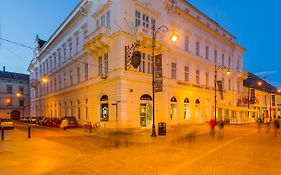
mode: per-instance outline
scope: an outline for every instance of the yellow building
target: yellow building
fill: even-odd
[[[208,121],[214,114],[214,82],[215,72],[217,72],[217,79],[223,86],[217,90],[217,118],[236,118],[243,114],[245,108],[237,106],[237,100],[243,91],[243,80],[248,76],[243,70],[243,54],[245,49],[235,42],[235,37],[228,32],[215,22],[193,6],[184,0],[173,1],[167,0],[130,0],[126,1],[118,0],[82,0],[46,42],[37,38],[37,51],[29,67],[32,90],[31,95],[31,112],[33,116],[43,115],[51,117],[61,117],[65,115],[75,115],[81,123],[87,121],[100,122],[109,127],[151,127],[152,121],[152,71],[153,65],[152,48],[153,42],[152,38],[153,26],[158,30],[155,42],[155,55],[163,61],[156,68],[162,67],[162,76],[156,80],[162,80],[162,91],[155,93],[155,117],[156,123],[164,121],[169,125],[188,123],[200,123]],[[139,65],[135,68],[131,65],[132,51],[139,51],[141,57]],[[173,42],[169,36],[178,35],[178,40]],[[227,70],[231,71],[230,76],[226,74]],[[138,47],[131,47],[139,42]],[[43,77],[48,81],[42,82]]]

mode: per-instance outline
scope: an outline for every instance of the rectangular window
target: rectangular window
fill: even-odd
[[[152,29],[154,25],[154,28],[156,26],[156,22],[154,18],[153,20],[151,17],[151,27]]]
[[[106,75],[108,71],[108,53],[107,53],[105,54],[104,55],[104,68],[105,70],[104,71]]]
[[[85,80],[88,80],[89,77],[88,72],[88,63],[85,63],[84,67],[85,65],[84,69],[85,67]]]
[[[176,71],[176,63],[172,63],[171,66],[171,77],[172,79],[176,79],[177,78]]]
[[[69,46],[69,58],[73,57],[72,56],[72,43],[70,41]]]
[[[200,73],[199,69],[196,69],[196,84],[200,84]]]
[[[145,63],[146,65],[146,54],[145,53],[141,53],[141,62],[139,66],[139,70],[140,72],[144,72],[145,74],[146,67]]]
[[[54,62],[53,66],[54,64],[54,69],[57,67],[56,62],[56,54],[55,52],[53,56],[54,57],[53,64]]]
[[[105,18],[106,19],[104,14],[101,18],[101,26],[105,26],[106,24]]]
[[[135,11],[135,26],[137,26],[141,24],[141,13],[139,11]]]
[[[79,36],[77,34],[76,41],[76,53],[79,53]]]
[[[23,86],[19,86],[19,93],[24,94],[24,87]]]
[[[53,66],[52,61],[52,57],[49,58],[50,67],[50,71],[54,70],[53,69],[53,68],[52,64]]]
[[[209,87],[209,74],[210,73],[206,72],[206,82],[205,82],[207,87]]]
[[[185,66],[185,81],[187,81],[188,83],[189,79],[189,67],[187,66]]]
[[[206,46],[206,59],[209,59],[209,48],[210,47]]]
[[[74,72],[70,71],[70,85],[74,84],[73,83],[73,73]]]
[[[231,90],[231,79],[229,79],[228,84],[228,90]]]
[[[67,87],[67,76],[68,75],[64,74],[64,87]]]
[[[228,62],[228,67],[231,68],[231,57],[229,57]]]
[[[102,66],[103,68],[102,61],[102,56],[99,56],[98,59],[99,71],[98,75],[102,75],[103,71],[102,73]]]
[[[222,88],[225,89],[225,81],[223,76],[222,79]]]
[[[19,100],[19,106],[23,107],[24,105],[24,100]]]
[[[61,51],[59,49],[58,54],[58,68],[61,64]]]
[[[225,57],[223,53],[222,55],[222,65],[224,66],[225,61]]]
[[[237,70],[241,69],[240,68],[240,62],[241,61],[237,60]]]
[[[11,85],[7,85],[7,94],[12,94],[13,92],[13,86]]]
[[[66,47],[63,47],[63,51],[64,63],[66,60]]]
[[[80,68],[78,66],[76,72],[77,70],[77,83],[81,82],[80,81]]]
[[[148,74],[152,73],[152,58],[149,54],[148,56],[147,61],[147,69],[148,69],[147,73],[150,73]]]
[[[200,56],[200,44],[197,40],[196,45],[196,56]]]
[[[189,36],[185,36],[185,51],[189,51]]]
[[[143,25],[145,28],[149,28],[149,17],[147,15],[143,14]]]
[[[100,19],[98,19],[96,23],[97,23],[97,28],[101,27],[100,23]]]
[[[214,50],[214,62],[217,63],[217,50]]]
[[[110,15],[110,11],[108,11],[106,15],[107,27],[110,28],[111,28]]]

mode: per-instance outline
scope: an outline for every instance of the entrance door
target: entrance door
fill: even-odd
[[[152,114],[152,109],[150,104],[148,103],[141,103],[140,106],[140,125],[143,127],[149,127],[151,126]]]
[[[10,117],[14,120],[19,120],[20,118],[20,112],[17,110],[15,110],[11,112]]]

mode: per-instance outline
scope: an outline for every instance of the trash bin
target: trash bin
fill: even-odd
[[[158,125],[158,135],[166,135],[166,123],[164,122],[159,122]]]

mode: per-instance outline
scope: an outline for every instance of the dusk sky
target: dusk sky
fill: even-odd
[[[278,33],[281,31],[280,14],[281,1],[277,0],[238,0],[234,1],[218,0],[189,0],[189,2],[218,23],[228,31],[237,37],[237,42],[247,49],[244,55],[244,69],[249,71],[255,73],[262,78],[267,77],[267,80],[277,87],[281,87],[281,68],[280,61],[281,57],[279,53],[281,49],[281,35]],[[34,48],[34,42],[36,34],[39,34],[40,38],[47,40],[80,0],[0,0],[0,38],[11,40]],[[23,73],[27,73],[27,69],[34,52],[30,49],[0,40],[0,69],[5,65],[7,71],[13,71]]]

